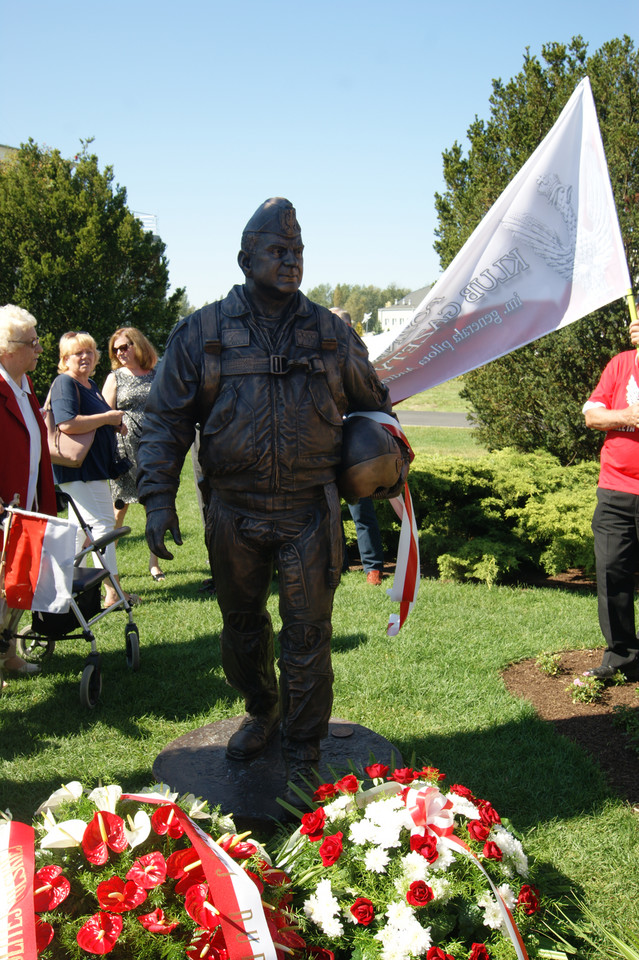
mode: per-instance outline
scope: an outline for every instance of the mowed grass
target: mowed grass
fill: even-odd
[[[510,696],[500,675],[506,664],[547,651],[601,646],[594,595],[519,587],[494,587],[423,580],[415,609],[397,639],[385,636],[388,614],[394,607],[383,590],[369,588],[362,573],[354,571],[344,577],[336,595],[334,621],[335,715],[363,724],[395,743],[407,764],[413,759],[440,767],[450,782],[464,783],[477,795],[489,799],[520,834],[527,852],[536,858],[543,895],[563,901],[573,890],[616,929],[639,929],[639,899],[636,895],[639,848],[637,813],[610,790],[602,772],[588,755],[537,717],[530,703]],[[118,546],[123,585],[143,597],[135,616],[140,630],[141,666],[135,674],[126,666],[123,614],[115,612],[95,627],[102,659],[103,693],[97,707],[90,712],[79,703],[79,682],[87,650],[82,640],[61,641],[38,679],[12,680],[0,701],[0,808],[29,823],[38,803],[62,783],[76,778],[88,786],[115,781],[132,790],[151,784],[154,758],[169,742],[193,729],[242,712],[242,702],[225,682],[219,656],[220,613],[215,601],[197,591],[208,570],[191,469],[186,463],[178,504],[185,546],[174,549],[175,561],[166,563],[167,580],[159,585],[150,580],[141,506],[132,507],[127,518],[133,533]],[[269,605],[277,628],[277,582]],[[428,428],[414,428],[422,436],[436,447]],[[469,430],[449,430],[451,434],[469,437]]]

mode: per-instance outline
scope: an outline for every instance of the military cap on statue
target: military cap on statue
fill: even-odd
[[[301,235],[301,229],[297,220],[295,208],[287,199],[280,197],[274,197],[261,204],[249,220],[244,229],[243,234],[268,233],[291,238]]]

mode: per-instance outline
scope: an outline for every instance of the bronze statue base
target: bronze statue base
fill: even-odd
[[[226,756],[226,744],[244,717],[238,716],[201,727],[178,738],[162,750],[153,764],[153,774],[157,781],[165,783],[180,794],[191,793],[213,805],[219,805],[224,813],[232,814],[238,830],[252,830],[257,838],[273,831],[286,815],[276,798],[283,795],[286,783],[285,767],[278,734],[273,738],[264,753],[250,761],[229,760]],[[320,782],[332,782],[353,771],[363,778],[365,766],[373,762],[387,763],[391,768],[403,766],[401,754],[389,741],[365,727],[332,717],[328,735],[321,743],[321,760],[319,766]]]

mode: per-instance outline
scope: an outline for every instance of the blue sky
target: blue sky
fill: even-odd
[[[172,287],[184,286],[194,307],[223,295],[241,276],[236,259],[242,227],[257,206],[270,195],[286,195],[296,206],[306,245],[304,289],[322,283],[396,284],[415,289],[438,278],[439,264],[432,247],[435,227],[434,192],[443,188],[441,152],[463,137],[475,115],[488,118],[492,78],[508,79],[521,69],[525,47],[540,56],[542,44],[582,35],[592,53],[605,41],[628,33],[639,44],[639,2],[633,0],[538,0],[535,4],[364,0],[180,0],[112,0],[107,4],[81,0],[0,0],[0,28],[3,42],[0,105],[0,143],[16,146],[30,137],[69,156],[78,152],[81,138],[95,137],[92,149],[127,190],[130,209],[155,215],[169,261]]]

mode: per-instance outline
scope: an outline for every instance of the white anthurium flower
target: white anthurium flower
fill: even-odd
[[[72,819],[60,823],[53,827],[43,839],[40,844],[41,849],[51,849],[80,846],[87,824],[84,820]]]
[[[151,821],[147,813],[142,810],[138,810],[133,818],[128,815],[123,827],[123,831],[132,849],[144,842],[150,834],[151,828]]]
[[[72,781],[61,786],[58,790],[54,791],[48,799],[41,804],[35,812],[35,816],[47,810],[54,810],[64,802],[77,801],[82,795],[83,789],[80,781]]]
[[[193,794],[189,794],[183,798],[185,805],[189,805],[188,816],[192,819],[206,819],[211,817],[204,809],[206,805],[206,801],[195,797]]]
[[[50,831],[56,826],[56,821],[54,816],[50,809],[46,808],[43,812],[42,817],[42,825],[45,830]]]
[[[152,796],[163,800],[166,802],[175,802],[178,798],[179,794],[173,791],[169,785],[162,783],[157,783],[140,791],[140,795],[144,794],[148,794]]]
[[[122,794],[122,788],[118,785],[113,784],[111,785],[98,787],[89,793],[88,797],[96,806],[99,810],[115,814],[116,810],[116,806]]]

